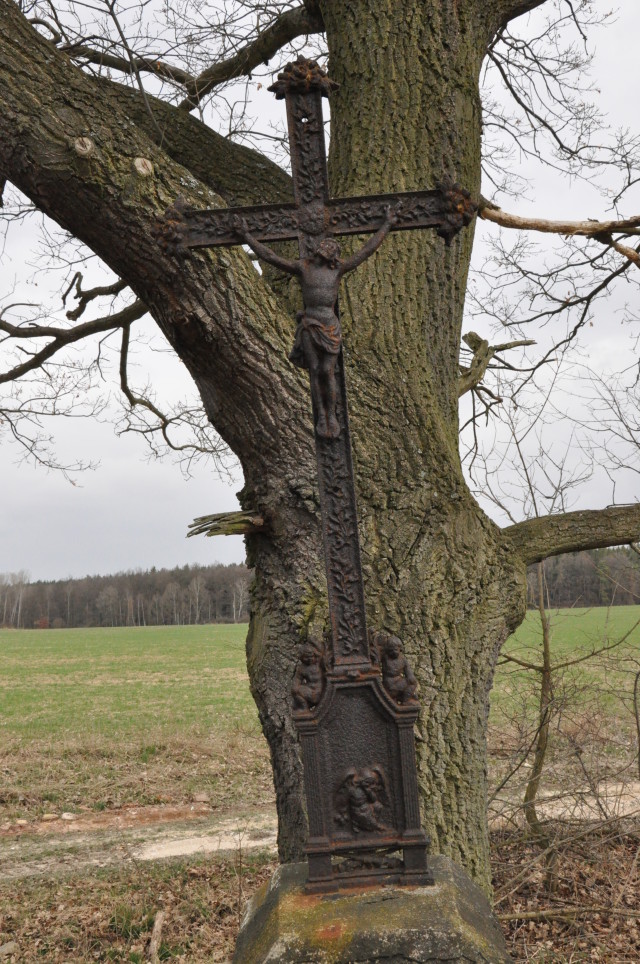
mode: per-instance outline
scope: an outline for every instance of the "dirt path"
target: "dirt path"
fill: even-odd
[[[111,811],[50,814],[37,821],[16,821],[0,825],[0,846],[3,879],[22,879],[38,875],[72,872],[76,874],[96,868],[170,858],[265,849],[275,853],[277,831],[275,809],[242,813],[214,810],[207,803],[194,803],[181,806],[158,805],[144,806],[127,805]],[[541,794],[538,803],[538,813],[544,819],[577,819],[587,821],[601,818],[607,813],[611,816],[637,816],[640,811],[640,781],[600,786],[598,799],[588,789],[574,791],[570,798]],[[490,825],[497,827],[508,818],[513,823],[514,815],[511,811],[515,802],[504,801],[490,816]]]
[[[111,865],[211,853],[231,853],[253,849],[276,849],[276,813],[223,814],[202,803],[182,806],[124,806],[115,811],[49,815],[40,821],[5,823],[0,829],[3,879],[20,879],[36,875],[83,871]]]

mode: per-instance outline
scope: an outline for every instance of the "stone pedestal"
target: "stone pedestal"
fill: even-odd
[[[498,924],[484,895],[458,867],[445,857],[433,855],[428,862],[435,880],[434,885],[417,887],[396,886],[360,888],[329,895],[307,894],[304,889],[307,873],[306,864],[283,865],[252,899],[242,923],[233,960],[234,964],[367,964],[377,962],[388,964],[508,964],[511,960]]]

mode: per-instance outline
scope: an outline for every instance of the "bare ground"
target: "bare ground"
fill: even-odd
[[[52,876],[68,870],[75,874],[97,868],[174,857],[211,854],[230,855],[239,851],[266,850],[275,853],[277,829],[275,812],[247,813],[213,811],[208,804],[194,803],[181,806],[122,806],[116,810],[57,815],[52,819],[5,823],[0,830],[3,880],[21,879],[38,875]]]
[[[164,921],[163,959],[190,962],[229,962],[245,900],[272,872],[276,863],[276,822],[273,804],[245,811],[225,809],[201,801],[185,804],[125,805],[98,812],[87,809],[8,821],[0,825],[0,963],[23,964],[39,961],[87,964],[94,961],[144,962],[151,932],[160,913]],[[586,787],[566,800],[540,797],[540,808],[554,842],[551,854],[543,852],[522,830],[522,821],[505,820],[503,814],[493,821],[492,838],[496,911],[502,922],[514,962],[637,964],[640,957],[640,780],[629,784],[601,788],[598,802]],[[604,799],[614,812],[608,820],[596,819]]]

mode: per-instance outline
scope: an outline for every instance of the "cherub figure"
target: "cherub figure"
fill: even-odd
[[[353,833],[387,833],[391,829],[383,822],[383,811],[389,802],[384,772],[378,764],[358,771],[353,768],[347,771],[336,793],[335,804],[336,823],[343,826],[350,826]]]
[[[252,236],[244,219],[237,217],[232,224],[237,233],[259,258],[300,279],[304,308],[296,315],[297,326],[293,348],[289,357],[294,364],[309,370],[312,395],[317,414],[316,431],[320,437],[328,439],[336,438],[340,431],[336,415],[337,388],[335,370],[342,340],[340,323],[336,310],[339,285],[343,276],[357,267],[378,249],[397,220],[397,213],[387,206],[382,227],[355,254],[344,260],[340,260],[340,245],[332,238],[322,239],[311,256],[294,260],[283,258]]]
[[[380,656],[383,685],[391,697],[399,704],[404,704],[415,700],[415,695],[417,688],[417,681],[404,654],[402,643],[398,637],[385,634],[380,646]]]
[[[299,658],[292,685],[292,693],[295,710],[306,710],[314,708],[320,702],[324,689],[324,672],[323,649],[322,644],[316,639],[310,638],[300,647]]]

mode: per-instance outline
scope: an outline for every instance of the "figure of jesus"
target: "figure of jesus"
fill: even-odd
[[[387,208],[382,226],[358,251],[348,258],[340,260],[340,245],[332,238],[322,239],[310,257],[291,260],[281,257],[251,235],[243,218],[235,218],[234,229],[259,258],[300,279],[304,308],[296,314],[297,326],[293,348],[289,357],[293,363],[309,370],[312,396],[317,414],[316,433],[324,439],[336,438],[340,431],[336,415],[337,391],[335,369],[341,346],[341,328],[336,309],[339,285],[343,276],[357,267],[378,249],[396,221],[396,213]]]

